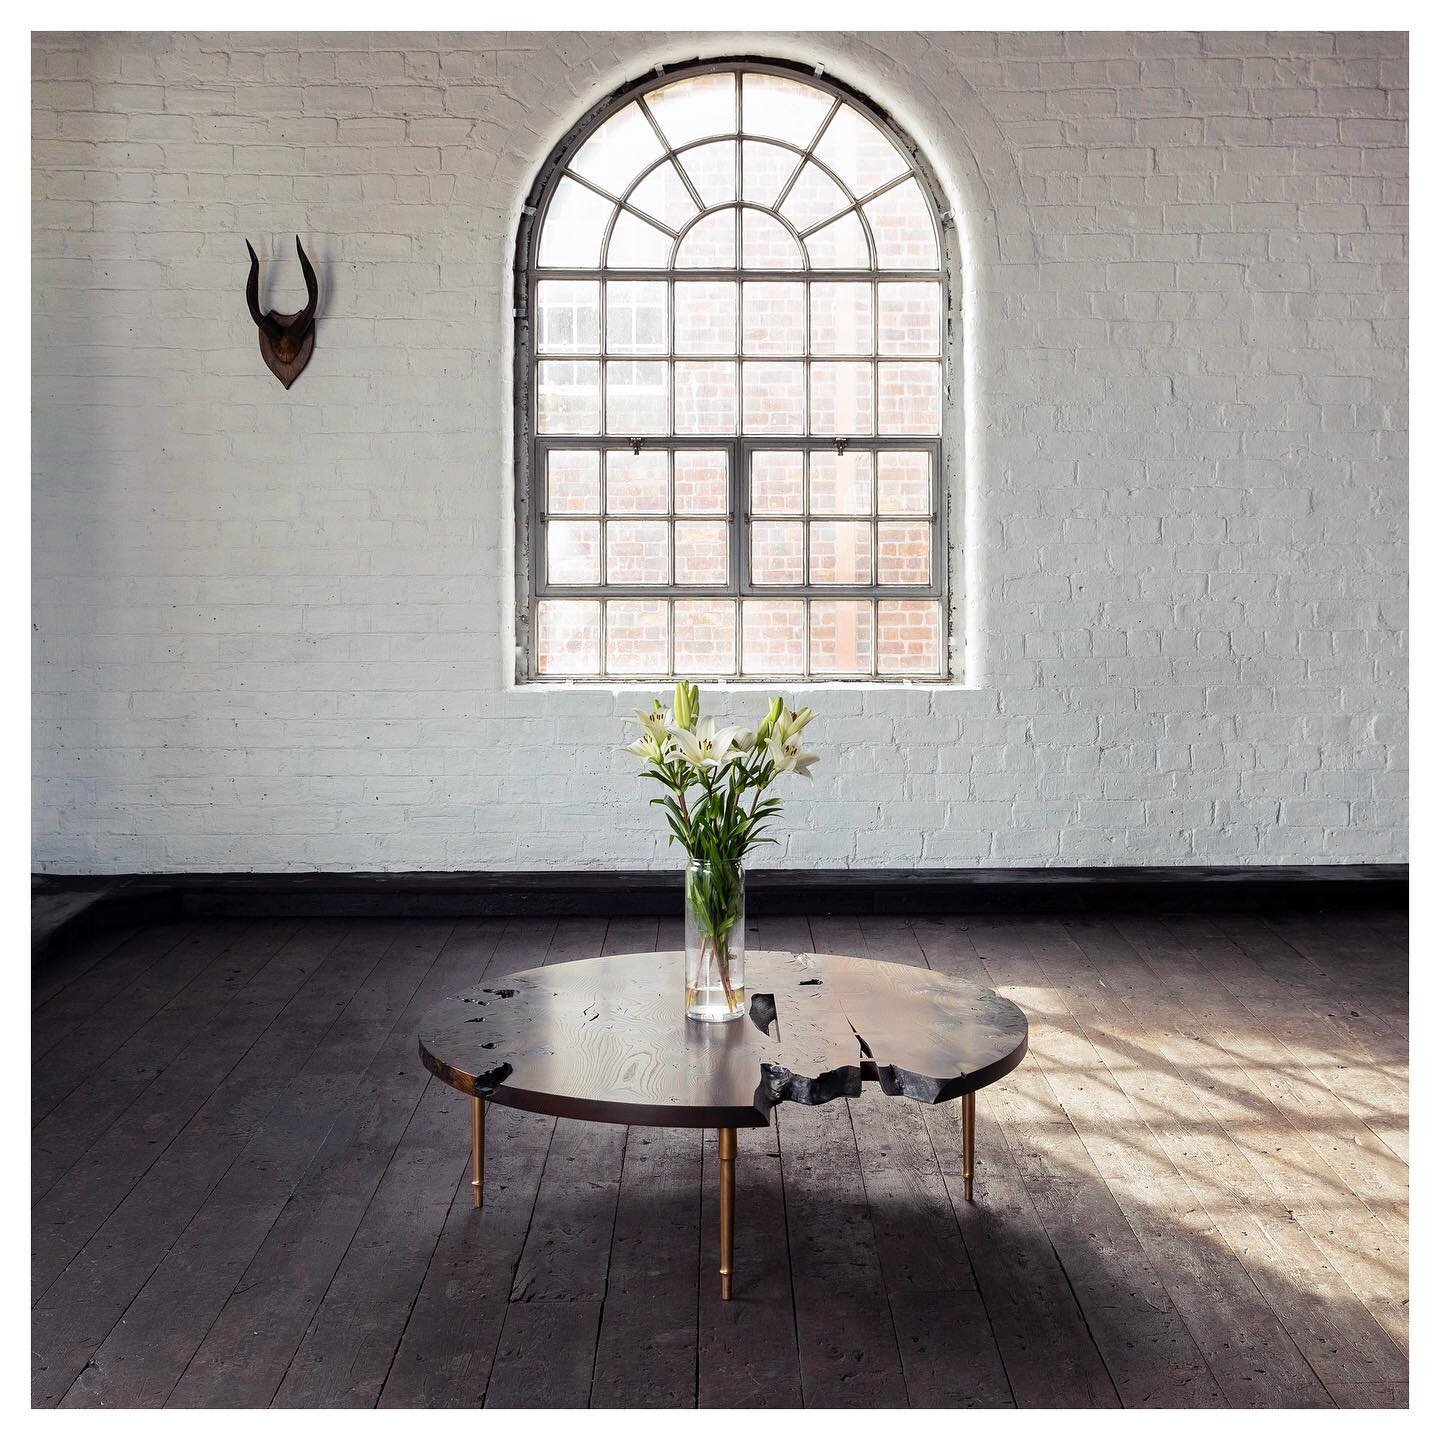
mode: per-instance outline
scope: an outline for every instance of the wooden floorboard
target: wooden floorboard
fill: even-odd
[[[1401,913],[761,918],[746,929],[751,947],[840,952],[933,969],[1001,989],[1030,1015],[1031,1053],[1017,1071],[980,1094],[975,1203],[963,1199],[960,1106],[920,1107],[879,1095],[778,1112],[773,1126],[739,1134],[735,1300],[719,1301],[715,1133],[589,1125],[489,1107],[485,1208],[471,1205],[468,1100],[428,1075],[416,1056],[415,1027],[429,1003],[478,979],[594,954],[679,948],[675,919],[188,920],[80,937],[37,972],[32,992],[33,1400],[43,1406],[853,1407],[1404,1407],[1408,1402],[1408,935]]]
[[[242,991],[253,976],[270,961],[297,929],[293,922],[254,924],[215,956],[215,963],[197,965],[193,980],[106,1057],[98,1050],[87,1057],[87,1063],[63,1072],[49,1071],[45,1078],[59,1083],[34,1085],[32,1102],[48,1090],[48,1110],[34,1121],[32,1148],[32,1204],[37,1203],[86,1150],[157,1080],[200,1031]]]
[[[216,1187],[99,1354],[112,1369],[130,1331],[148,1336],[143,1388],[128,1391],[124,1404],[164,1404],[185,1377],[193,1395],[208,1383],[235,1404],[264,1404],[273,1396],[297,1348],[306,1312],[303,1298],[322,1290],[313,1268],[317,1233],[339,1249],[395,1144],[396,1135],[427,1079],[410,1045],[412,1027],[425,1006],[446,994],[450,981],[467,974],[470,960],[493,949],[494,937],[482,932],[473,948],[450,944],[453,926],[447,922],[400,929],[376,970],[292,1087],[291,1103],[274,1111],[239,1161]],[[139,1359],[120,1368],[139,1374]]]

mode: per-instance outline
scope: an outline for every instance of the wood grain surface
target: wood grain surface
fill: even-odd
[[[987,989],[918,968],[837,955],[759,950],[746,956],[748,1013],[735,1021],[703,1024],[683,1015],[683,951],[594,957],[507,976],[503,983],[478,985],[435,1007],[420,1028],[420,1053],[427,1067],[447,1084],[502,1105],[575,1119],[676,1127],[749,1127],[768,1124],[771,1111],[784,1102],[813,1105],[860,1094],[863,1081],[875,1082],[884,1094],[934,1104],[958,1098],[1008,1074],[1025,1055],[1027,1026],[1020,1007]]]

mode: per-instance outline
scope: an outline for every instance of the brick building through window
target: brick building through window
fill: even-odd
[[[912,144],[858,96],[796,67],[748,61],[694,66],[658,75],[599,106],[558,148],[543,171],[520,239],[518,280],[519,670],[520,679],[941,679],[948,676],[945,502],[941,450],[946,379],[947,293],[940,211]]]

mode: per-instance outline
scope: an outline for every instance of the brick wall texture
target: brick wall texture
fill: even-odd
[[[1356,862],[1405,858],[1406,42],[1399,34],[1022,34],[915,35],[37,35],[33,41],[35,867],[46,872],[673,866],[627,755],[619,721],[647,691],[514,687],[510,266],[521,204],[547,152],[591,103],[659,63],[745,52],[808,60],[867,92],[922,144],[957,215],[960,267],[948,427],[958,685],[814,688],[817,778],[794,782],[775,864],[878,866]],[[270,306],[300,308],[297,231],[321,274],[322,302],[314,360],[288,394],[263,367],[243,296],[248,236],[262,256]],[[762,702],[743,690],[714,699],[737,716]]]

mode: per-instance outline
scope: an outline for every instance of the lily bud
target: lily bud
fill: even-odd
[[[784,708],[783,698],[777,695],[773,699],[769,709],[757,728],[756,733],[756,742],[763,745],[771,733]]]
[[[698,689],[681,680],[675,685],[673,707],[675,724],[678,728],[688,730],[692,728],[698,716]]]

